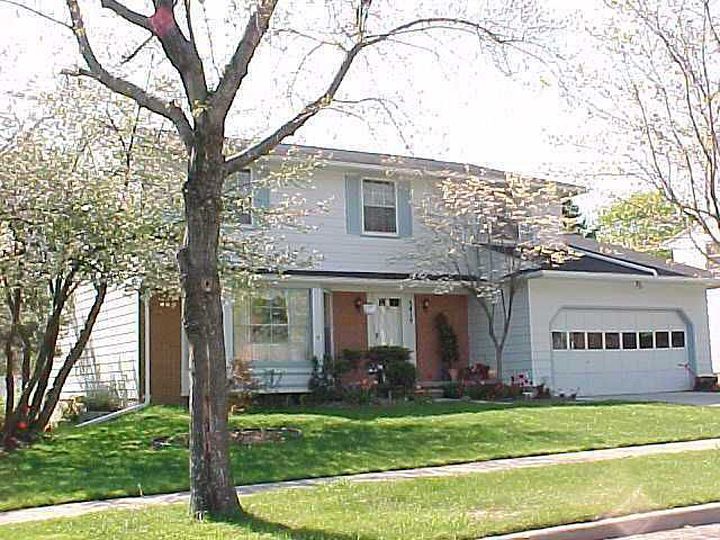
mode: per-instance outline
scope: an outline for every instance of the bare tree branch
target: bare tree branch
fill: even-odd
[[[174,124],[183,142],[188,149],[192,146],[193,136],[193,130],[183,111],[176,105],[164,101],[152,95],[135,84],[110,74],[100,63],[94,53],[88,39],[83,20],[77,0],[66,0],[71,16],[72,26],[80,52],[89,69],[79,69],[77,73],[68,73],[72,75],[80,75],[92,78],[100,82],[112,90],[124,96],[134,100],[142,107],[147,109],[168,119]]]
[[[116,0],[101,0],[101,6],[110,10],[127,21],[148,31],[152,32],[152,28],[148,17],[140,14],[128,8]]]
[[[17,8],[26,11],[44,19],[72,30],[72,26],[41,11],[34,9],[19,2],[12,0],[0,0],[0,2]]]
[[[210,106],[214,114],[221,118],[225,117],[244,78],[247,74],[250,63],[263,37],[269,28],[269,24],[276,7],[278,0],[261,0],[256,10],[249,19],[245,28],[244,33],[231,59],[225,68],[223,75],[217,88],[210,100]]]
[[[289,121],[285,123],[272,134],[248,149],[227,160],[225,166],[225,174],[231,174],[241,170],[254,161],[271,150],[287,137],[292,135],[323,108],[331,104],[341,84],[351,67],[353,62],[366,45],[362,42],[355,45],[347,51],[343,60],[326,91],[302,110],[302,111]]]

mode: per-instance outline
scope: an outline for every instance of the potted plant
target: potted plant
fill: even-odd
[[[439,352],[443,369],[448,375],[451,381],[456,381],[458,378],[459,349],[457,335],[448,320],[447,316],[441,312],[435,318],[435,327],[438,333],[439,340]]]

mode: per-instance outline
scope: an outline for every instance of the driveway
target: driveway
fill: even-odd
[[[703,406],[720,406],[720,392],[666,392],[662,393],[636,394],[599,396],[584,398],[578,398],[579,401],[606,401],[610,400],[640,402],[662,402],[680,404]]]
[[[720,539],[720,525],[704,525],[706,526],[688,527],[678,529],[658,532],[631,536],[623,537],[626,540],[695,540]]]

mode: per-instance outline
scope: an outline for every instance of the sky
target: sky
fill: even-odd
[[[419,47],[394,45],[354,70],[343,87],[343,97],[355,99],[377,95],[384,96],[398,129],[381,109],[359,110],[362,119],[329,111],[312,120],[291,142],[385,153],[396,153],[483,165],[510,171],[547,177],[553,167],[565,167],[588,157],[556,141],[580,129],[583,121],[564,101],[550,77],[530,63],[520,67],[514,76],[505,76],[494,67],[487,54],[481,54],[466,40],[444,37],[440,42],[419,43],[443,51],[439,58]],[[74,38],[67,30],[35,16],[0,4],[0,17],[7,23],[0,37],[0,95],[15,96],[11,105],[22,114],[23,96],[51,87],[61,71],[79,64]],[[298,65],[291,52],[284,50],[277,54],[260,55],[253,66],[247,90],[243,89],[228,132],[244,136],[256,136],[293,112],[302,101],[299,96],[313,95],[315,78],[323,84],[338,59],[330,52],[314,57],[306,77],[308,88],[298,86],[297,96],[283,96],[287,77],[283,67]],[[108,48],[130,51],[143,35],[130,32],[113,16],[98,9],[97,2],[85,1],[87,24],[97,51],[110,58]],[[232,44],[232,30],[221,32],[230,4],[243,4],[238,0],[205,0],[214,34],[217,56]],[[595,0],[543,0],[543,6],[552,17],[563,18],[578,11],[591,18],[597,8]],[[325,6],[321,0],[293,0],[293,6],[305,4],[301,23],[312,29],[314,16],[321,20],[325,12],[314,12]],[[608,199],[608,191],[591,185],[592,193],[579,201],[590,214]],[[55,0],[20,0],[64,18],[63,2]],[[564,47],[573,47],[574,31],[559,31],[553,38]],[[142,8],[142,0],[127,0],[130,7]],[[417,0],[418,11],[429,3]]]

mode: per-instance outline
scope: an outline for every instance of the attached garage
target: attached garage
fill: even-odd
[[[567,309],[560,310],[551,322],[552,357],[551,361],[552,385],[557,392],[574,393],[586,396],[631,393],[644,393],[691,390],[694,379],[689,355],[691,328],[678,310],[620,309]]]
[[[530,368],[527,372],[535,382],[545,384],[555,393],[595,396],[682,391],[692,390],[696,375],[712,375],[706,295],[707,288],[720,287],[720,282],[702,271],[576,236],[568,236],[568,244],[582,255],[558,267],[528,274],[528,315],[530,334]]]

